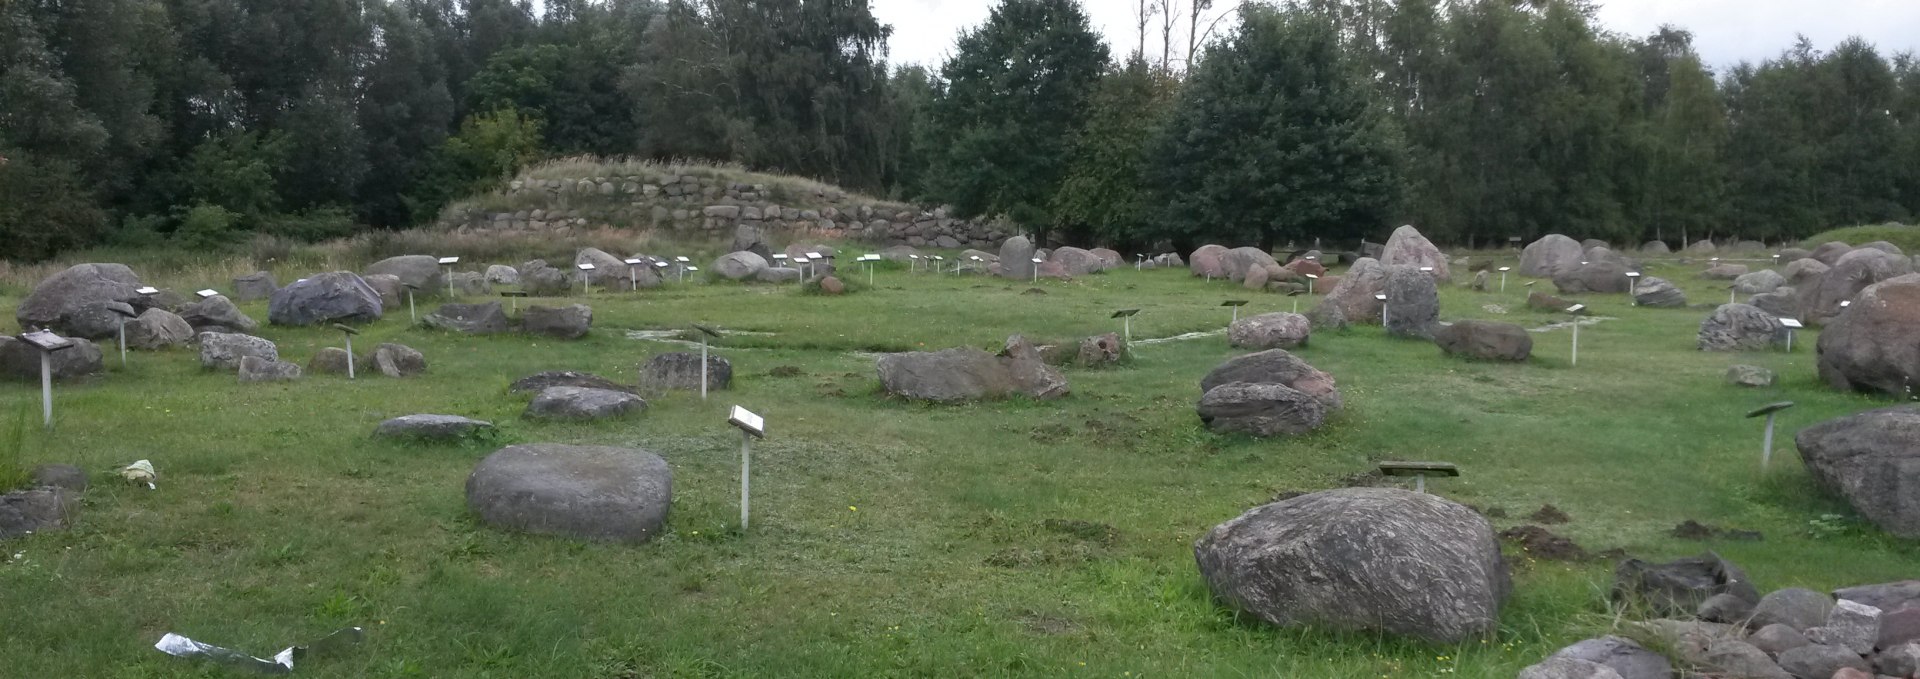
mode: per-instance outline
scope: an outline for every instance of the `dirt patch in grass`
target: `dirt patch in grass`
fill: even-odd
[[[1045,295],[1049,293],[1046,290],[1038,288],[1028,288],[1028,289],[1019,294],[1026,295]]]
[[[1760,541],[1764,539],[1763,534],[1758,531],[1723,528],[1701,523],[1691,518],[1675,526],[1670,532],[1673,537],[1688,540],[1700,540]]]
[[[1555,534],[1543,527],[1529,524],[1513,527],[1499,533],[1499,537],[1515,544],[1531,558],[1550,561],[1581,561],[1591,558],[1586,550],[1571,540]]]
[[[1039,443],[1057,443],[1072,437],[1072,429],[1067,425],[1059,423],[1049,423],[1034,427],[1029,434],[1030,439]]]
[[[1565,524],[1571,521],[1570,517],[1563,511],[1551,504],[1546,504],[1527,517],[1528,520],[1538,524],[1549,525]]]
[[[796,366],[785,365],[775,367],[768,371],[767,375],[771,377],[782,378],[786,378],[802,376],[806,374],[803,370]]]

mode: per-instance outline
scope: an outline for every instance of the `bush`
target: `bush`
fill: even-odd
[[[1908,255],[1920,254],[1920,226],[1887,223],[1880,225],[1866,225],[1830,230],[1808,238],[1802,245],[1807,249],[1811,249],[1825,242],[1836,241],[1844,242],[1854,246],[1876,241],[1886,241],[1900,248]]]
[[[265,216],[260,219],[259,232],[309,243],[350,236],[358,230],[358,226],[351,216],[338,207],[324,207],[296,214],[277,214]]]
[[[184,247],[195,250],[224,249],[232,245],[239,214],[218,205],[199,204],[185,211],[175,232],[175,240]]]

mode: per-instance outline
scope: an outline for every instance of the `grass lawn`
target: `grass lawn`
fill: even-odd
[[[1573,518],[1551,529],[1588,547],[1661,560],[1714,549],[1744,567],[1762,588],[1826,588],[1912,577],[1920,548],[1884,536],[1814,490],[1791,447],[1792,432],[1810,423],[1887,403],[1829,390],[1814,379],[1814,330],[1797,337],[1794,353],[1708,354],[1694,349],[1702,309],[1634,309],[1624,295],[1574,296],[1608,319],[1582,329],[1579,366],[1570,366],[1567,329],[1535,334],[1535,359],[1521,366],[1450,360],[1429,343],[1385,338],[1377,326],[1318,335],[1298,354],[1338,379],[1348,405],[1318,434],[1276,441],[1210,434],[1193,413],[1200,377],[1236,352],[1220,336],[1140,345],[1126,368],[1068,372],[1074,394],[1061,401],[927,406],[879,396],[871,351],[998,345],[1011,333],[1064,339],[1120,329],[1110,311],[1137,306],[1136,340],[1223,328],[1222,299],[1252,298],[1242,314],[1291,309],[1295,299],[1188,277],[1186,270],[1122,270],[1061,284],[882,270],[874,287],[838,298],[803,294],[795,287],[682,284],[636,294],[595,294],[595,332],[583,341],[453,335],[407,327],[405,310],[365,329],[356,346],[395,340],[425,352],[430,373],[408,380],[313,377],[287,384],[238,385],[231,374],[202,372],[192,350],[134,354],[131,365],[84,384],[56,387],[56,429],[27,442],[23,463],[74,462],[95,473],[76,528],[0,544],[0,675],[26,677],[225,677],[234,671],[162,655],[150,647],[165,631],[263,655],[349,625],[366,626],[369,641],[351,654],[298,668],[307,677],[763,677],[1008,676],[1364,678],[1418,676],[1508,677],[1562,645],[1608,630],[1612,561],[1548,562],[1511,549],[1516,588],[1494,640],[1443,648],[1371,636],[1269,628],[1237,618],[1208,599],[1190,550],[1203,531],[1281,493],[1339,487],[1383,458],[1458,462],[1465,476],[1430,483],[1433,492],[1504,516],[1502,530],[1549,502]],[[643,446],[674,466],[675,496],[668,533],[643,547],[609,546],[505,533],[479,525],[466,513],[462,485],[477,459],[514,441]],[[628,338],[625,331],[683,328],[693,321],[762,334],[728,335],[714,349],[734,363],[734,388],[705,402],[682,392],[652,400],[645,415],[615,424],[543,424],[519,418],[527,399],[505,393],[510,380],[539,370],[582,369],[629,382],[646,358],[685,346]],[[499,423],[498,439],[459,446],[397,445],[368,437],[381,419],[413,413],[461,414]],[[1494,318],[1537,328],[1563,318],[1526,310],[1518,276],[1503,294],[1444,289],[1443,318]],[[738,433],[723,423],[733,403],[767,415],[771,436],[755,447],[752,531],[738,533]],[[1784,413],[1772,471],[1759,471],[1760,422],[1741,417],[1754,406],[1784,398],[1800,405]],[[1697,303],[1724,303],[1727,283],[1697,280],[1698,265],[1653,263],[1648,274],[1673,279]],[[339,336],[333,331],[265,327],[285,358],[302,363]],[[1684,519],[1765,533],[1763,542],[1692,542],[1668,535]],[[1726,366],[1742,361],[1778,370],[1778,387],[1746,391],[1722,383]],[[158,491],[116,483],[110,470],[145,457],[160,471]],[[0,383],[6,414],[37,409],[37,384]],[[149,281],[187,291],[210,284],[146,271]],[[244,307],[264,322],[263,302]]]

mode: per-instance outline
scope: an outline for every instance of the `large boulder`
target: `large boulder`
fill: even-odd
[[[196,332],[211,332],[248,334],[258,331],[259,323],[242,312],[229,299],[222,295],[216,295],[192,303],[183,308],[179,315],[194,328]]]
[[[1124,257],[1118,252],[1108,248],[1094,248],[1089,251],[1103,262],[1106,268],[1110,269],[1118,267],[1124,264]]]
[[[298,364],[268,359],[257,356],[248,355],[241,357],[237,369],[238,381],[243,384],[252,383],[277,382],[299,380],[302,376],[302,369]]]
[[[1901,248],[1885,240],[1880,240],[1863,244],[1858,248],[1863,248],[1874,249],[1896,255],[1903,255],[1905,254]]]
[[[1034,264],[1031,260],[1035,257],[1033,244],[1024,236],[1014,236],[1003,242],[999,252],[1000,276],[1016,280],[1031,280],[1034,276]]]
[[[1429,339],[1439,316],[1439,301],[1437,287],[1433,277],[1411,266],[1395,265],[1385,267],[1386,275],[1384,290],[1386,297],[1383,320],[1388,335]]]
[[[1584,255],[1584,249],[1579,242],[1561,234],[1549,234],[1530,244],[1523,250],[1520,260],[1519,273],[1524,276],[1543,278],[1552,277],[1564,270],[1578,266]]]
[[[383,313],[408,308],[408,296],[406,288],[400,283],[398,277],[388,274],[368,274],[361,277],[368,287],[375,291],[381,302]]]
[[[1795,318],[1799,311],[1799,300],[1797,291],[1791,287],[1781,287],[1772,292],[1754,295],[1749,298],[1747,303],[1777,317],[1786,318]]]
[[[1647,242],[1642,245],[1639,251],[1645,254],[1652,254],[1661,255],[1668,254],[1672,251],[1666,242],[1657,240]]]
[[[1854,249],[1849,244],[1838,241],[1829,241],[1815,247],[1811,252],[1810,257],[1831,267],[1837,263],[1838,259]]]
[[[542,297],[562,296],[568,294],[572,287],[567,273],[549,265],[543,260],[532,260],[521,265],[518,269],[521,279],[521,288],[531,296]]]
[[[761,228],[755,225],[742,223],[736,226],[733,238],[729,248],[729,252],[737,252],[742,251],[751,252],[760,256],[764,259],[771,259],[772,251]]]
[[[1459,644],[1495,632],[1500,607],[1512,587],[1492,526],[1476,511],[1434,495],[1389,488],[1344,488],[1308,494],[1261,506],[1212,529],[1194,544],[1199,570],[1214,596],[1233,608],[1279,626],[1314,625],[1346,630],[1379,631],[1442,644]]]
[[[1243,281],[1249,271],[1257,268],[1263,270],[1271,277],[1282,269],[1277,261],[1265,250],[1255,247],[1238,247],[1229,251],[1225,258],[1228,279],[1238,282]]]
[[[1798,288],[1801,294],[1802,320],[1810,324],[1822,324],[1842,312],[1841,302],[1854,300],[1865,288],[1882,281],[1913,273],[1912,262],[1906,258],[1873,249],[1857,249],[1842,255],[1827,273]]]
[[[69,338],[74,343],[73,347],[52,353],[49,362],[49,374],[53,380],[66,381],[104,372],[103,352],[99,345],[82,338]],[[41,376],[41,350],[13,337],[0,336],[0,371],[10,380],[38,382]]]
[[[1862,291],[1857,301],[1831,320],[1819,337],[1816,347],[1818,375],[1835,389],[1875,392],[1905,398],[1912,394],[1914,385],[1920,382],[1920,321],[1920,274],[1908,274],[1875,284]]]
[[[136,313],[135,308],[126,302],[91,302],[64,316],[59,325],[64,329],[63,336],[90,339],[106,339],[115,338],[123,321]]]
[[[1797,287],[1801,287],[1822,276],[1830,270],[1831,266],[1811,258],[1803,258],[1787,264],[1783,270],[1787,284]]]
[[[492,285],[511,287],[520,285],[520,274],[515,268],[504,265],[489,265],[485,271],[484,276],[486,282]]]
[[[377,426],[374,432],[374,437],[412,440],[443,441],[458,440],[477,435],[482,432],[493,430],[495,426],[488,422],[452,415],[418,414],[394,418],[384,421]]]
[[[657,355],[647,361],[640,371],[640,385],[656,391],[672,389],[701,390],[702,371],[701,358],[699,352],[674,352]],[[730,388],[732,373],[732,364],[726,358],[710,355],[706,359],[706,384],[708,390],[724,390]]]
[[[1059,264],[1068,276],[1081,276],[1103,271],[1108,267],[1105,261],[1090,251],[1075,247],[1061,247],[1054,250],[1047,261]],[[1010,266],[1003,262],[1002,267]]]
[[[488,334],[503,333],[510,330],[510,322],[498,301],[474,304],[444,304],[421,320],[422,324],[428,327],[470,334]]]
[[[956,348],[933,352],[908,352],[881,355],[875,364],[882,386],[887,393],[911,399],[947,403],[1002,398],[1019,395],[1040,399],[1059,398],[1071,392],[1063,375],[1043,361],[1039,354],[1018,335],[1008,340],[1007,350],[998,356],[973,348]]]
[[[1240,318],[1231,324],[1228,330],[1229,346],[1259,350],[1270,349],[1288,349],[1307,345],[1311,329],[1308,319],[1303,315],[1285,312],[1276,312]]]
[[[453,272],[449,280],[453,290],[457,295],[470,296],[486,296],[492,293],[491,287],[481,272]]]
[[[1411,225],[1403,225],[1394,231],[1385,245],[1379,260],[1384,266],[1404,265],[1418,269],[1422,267],[1431,267],[1430,276],[1438,280],[1450,280],[1450,273],[1447,259],[1436,246]]]
[[[345,349],[338,347],[320,347],[310,359],[305,368],[305,373],[317,375],[346,375],[349,371],[349,363],[353,360],[351,356]],[[355,364],[356,373],[361,365]]]
[[[663,282],[657,270],[649,260],[642,259],[642,265],[630,266],[621,259],[596,248],[589,247],[577,251],[575,259],[576,275],[584,277],[590,285],[604,289],[626,291],[641,288],[657,287]],[[580,264],[590,264],[595,267],[591,270],[578,270]]]
[[[232,278],[232,284],[236,299],[243,302],[270,299],[279,287],[273,275],[265,270]]]
[[[1196,407],[1197,415],[1210,430],[1223,433],[1242,433],[1258,437],[1267,437],[1305,434],[1323,426],[1327,412],[1326,406],[1313,396],[1280,384],[1257,384],[1237,382],[1218,386],[1205,392]]]
[[[1551,279],[1561,294],[1599,293],[1623,293],[1629,291],[1630,283],[1627,273],[1632,270],[1628,265],[1616,260],[1588,261],[1561,268]]]
[[[1718,249],[1711,240],[1702,239],[1693,243],[1685,248],[1684,252],[1697,255],[1714,253]]]
[[[1203,395],[1220,386],[1237,383],[1260,384],[1279,384],[1308,395],[1321,402],[1328,413],[1340,409],[1344,403],[1331,374],[1319,370],[1283,349],[1270,349],[1233,358],[1214,368],[1200,381]]]
[[[657,536],[664,528],[671,504],[672,472],[664,460],[651,452],[634,448],[545,444],[529,444],[506,447],[481,460],[467,480],[465,489],[468,507],[484,522],[495,527],[529,533],[614,542],[643,543]]]
[[[1751,626],[1762,627],[1778,624],[1802,632],[1821,625],[1828,619],[1834,607],[1834,600],[1825,593],[1803,588],[1785,588],[1771,592],[1757,600],[1752,616]]]
[[[1733,288],[1735,292],[1749,295],[1767,293],[1787,285],[1787,279],[1780,274],[1769,269],[1764,269],[1742,275],[1734,279]]]
[[[736,251],[721,256],[714,261],[710,268],[714,274],[730,280],[744,280],[752,277],[768,267],[767,260],[754,252]]]
[[[1920,405],[1910,404],[1872,410],[1815,424],[1798,432],[1794,440],[1809,474],[1824,490],[1842,497],[1857,511],[1889,533],[1906,539],[1920,538]]]
[[[1686,299],[1684,292],[1667,280],[1656,277],[1642,277],[1633,285],[1633,293],[1636,305],[1660,308],[1677,308],[1686,306]]]
[[[1698,333],[1698,348],[1703,351],[1761,351],[1769,348],[1778,340],[1784,340],[1786,329],[1778,318],[1757,307],[1737,303],[1721,305],[1701,323]]]
[[[436,257],[425,255],[407,255],[388,258],[368,266],[362,273],[393,275],[404,285],[413,287],[419,292],[437,292],[443,289],[446,281],[443,270]]]
[[[1227,278],[1229,269],[1226,261],[1229,249],[1223,246],[1215,244],[1207,244],[1196,249],[1187,259],[1191,275],[1196,277],[1217,278]]]
[[[211,332],[201,332],[195,338],[200,350],[200,362],[204,368],[236,372],[242,359],[250,356],[277,362],[279,356],[276,345],[265,339],[248,335]]]
[[[556,386],[541,391],[529,404],[525,412],[528,417],[544,419],[591,420],[618,417],[643,411],[647,406],[646,402],[634,394],[620,391],[582,387]]]
[[[269,306],[269,322],[276,325],[305,326],[334,322],[363,323],[380,319],[384,311],[380,295],[359,276],[351,272],[341,271],[315,274],[279,289],[272,294]]]
[[[1744,571],[1731,562],[1710,552],[1698,557],[1683,558],[1663,563],[1652,563],[1636,559],[1627,559],[1617,564],[1610,598],[1617,603],[1644,607],[1653,617],[1692,615],[1705,602],[1716,595],[1727,594],[1751,603],[1761,601],[1760,595]]]
[[[1523,328],[1515,324],[1476,320],[1465,320],[1437,328],[1432,335],[1435,342],[1446,354],[1482,360],[1524,361],[1531,357],[1532,342],[1531,335]]]
[[[523,331],[530,334],[544,335],[564,339],[578,339],[585,336],[590,330],[593,316],[592,309],[585,305],[576,304],[563,307],[550,307],[538,305],[532,305],[523,310],[521,318]]]
[[[84,336],[63,325],[64,318],[87,306],[107,302],[120,302],[140,308],[151,306],[137,291],[141,286],[140,278],[129,268],[121,264],[92,263],[74,265],[41,281],[16,309],[16,319],[22,329],[48,329],[63,335]]]
[[[159,308],[153,308],[145,311],[138,317],[126,323],[127,347],[137,349],[156,349],[185,344],[193,340],[194,332],[193,327],[180,316]]]
[[[1386,271],[1375,259],[1362,258],[1355,262],[1330,290],[1323,288],[1326,296],[1319,305],[1336,307],[1348,323],[1372,322],[1380,319],[1381,303],[1374,295],[1384,292],[1386,281]]]

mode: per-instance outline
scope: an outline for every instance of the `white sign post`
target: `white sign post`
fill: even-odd
[[[442,257],[437,260],[439,264],[445,267],[446,272],[445,283],[447,290],[447,299],[453,299],[457,296],[453,279],[453,265],[459,262],[460,257]]]
[[[685,256],[677,256],[675,259],[678,278],[678,283],[685,283],[685,275],[688,270],[697,270],[690,267],[690,259]]]
[[[1117,310],[1110,318],[1123,318],[1123,344],[1128,347],[1130,353],[1131,342],[1130,337],[1130,321],[1132,317],[1138,313],[1140,308]]]
[[[765,438],[764,418],[736,405],[730,411],[728,423],[742,431],[741,462],[741,529],[743,533],[749,528],[750,510],[750,443],[755,438]]]
[[[1037,278],[1039,265],[1046,261],[1041,258],[1036,257],[1029,259],[1034,266],[1032,268],[1032,282],[1037,284]]]
[[[708,341],[709,337],[718,338],[720,334],[718,330],[701,324],[692,324],[701,334],[701,351],[700,364],[701,368],[700,385],[701,397],[703,401],[707,399],[708,391]]]
[[[1307,291],[1308,295],[1315,294],[1315,288],[1319,276],[1315,274],[1303,274],[1309,281]]]
[[[637,290],[637,267],[642,264],[642,260],[635,258],[631,258],[623,261],[629,266],[630,280],[630,289]]]
[[[1237,322],[1237,312],[1239,308],[1249,303],[1249,300],[1227,300],[1222,303],[1221,306],[1231,307],[1232,311],[1230,319],[1230,323]]]
[[[125,325],[129,319],[135,317],[132,307],[121,303],[116,303],[109,306],[109,310],[113,312],[118,318],[117,329],[117,336],[121,367],[125,368],[127,364],[127,349]]]
[[[511,311],[517,314],[517,299],[529,296],[525,291],[502,291],[500,295],[509,299]]]
[[[356,379],[355,360],[352,342],[353,336],[359,334],[358,330],[350,326],[340,323],[336,323],[331,326],[337,330],[343,332],[345,343],[345,349],[347,357],[347,362],[348,376],[350,380]]]
[[[1572,323],[1572,348],[1570,366],[1577,366],[1579,329],[1581,325],[1577,316]],[[1566,312],[1578,316],[1586,307],[1582,304],[1576,304],[1567,308]]]
[[[1748,413],[1746,417],[1750,418],[1762,416],[1766,417],[1763,441],[1762,468],[1764,472],[1770,465],[1775,418],[1777,412],[1796,406],[1794,402],[1784,401],[1763,406]]]
[[[1382,325],[1384,329],[1388,324],[1388,306],[1386,302],[1387,297],[1384,293],[1374,295],[1375,299],[1382,303],[1382,307],[1381,311],[1382,317]]]
[[[1794,330],[1804,327],[1803,323],[1797,319],[1787,318],[1780,318],[1780,322],[1787,331],[1786,338],[1785,351],[1791,353],[1793,344]]]
[[[784,267],[788,262],[789,257],[786,254],[773,254],[774,263],[775,267]],[[799,268],[796,263],[795,269]]]
[[[590,284],[591,272],[596,269],[595,265],[591,263],[581,263],[576,265],[581,272],[583,296],[590,296]]]
[[[1637,292],[1637,279],[1643,275],[1639,272],[1630,271],[1625,274],[1629,279],[1629,294],[1632,298]],[[1637,307],[1637,300],[1634,300],[1634,303]]]
[[[40,350],[40,357],[43,404],[43,426],[49,430],[52,426],[51,365],[51,357],[53,353],[73,348],[76,344],[70,339],[64,338],[44,329],[19,335],[19,339]]]
[[[874,283],[874,266],[880,259],[879,254],[869,254],[860,256],[857,261],[864,263],[869,274],[869,286],[871,287]]]
[[[1503,266],[1498,269],[1501,273],[1501,279],[1499,292],[1504,293],[1507,278],[1507,274],[1511,269],[1513,267],[1507,267]]]

